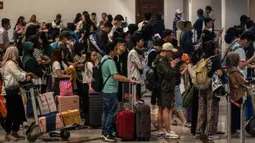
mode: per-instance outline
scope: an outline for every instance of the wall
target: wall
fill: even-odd
[[[36,14],[39,22],[43,20],[47,22],[50,22],[55,19],[56,14],[60,13],[62,14],[62,18],[65,23],[72,22],[76,14],[76,13],[84,11],[95,12],[98,14],[98,18],[100,18],[101,13],[104,12],[112,14],[113,16],[117,14],[122,14],[125,18],[126,16],[129,23],[135,23],[135,0],[4,0],[4,9],[0,11],[1,18],[4,17],[10,18],[13,27],[20,15],[25,16],[26,20],[28,20],[32,14]],[[8,35],[12,38],[11,34]],[[8,32],[12,34],[12,31]]]
[[[172,26],[175,15],[175,11],[178,9],[183,10],[183,1],[179,0],[166,0],[164,1],[164,5],[165,9],[164,7],[165,20],[165,24],[166,28],[172,29]]]

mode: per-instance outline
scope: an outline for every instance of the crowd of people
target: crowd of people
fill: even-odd
[[[88,125],[89,107],[88,95],[94,92],[91,85],[93,77],[94,68],[103,63],[101,67],[104,84],[102,92],[104,103],[102,125],[102,140],[110,142],[116,141],[113,135],[114,130],[113,126],[118,109],[119,102],[124,102],[122,83],[137,83],[137,99],[142,100],[142,87],[146,78],[145,69],[150,68],[155,70],[157,82],[151,91],[151,112],[158,114],[157,125],[158,135],[170,139],[176,139],[181,138],[170,127],[177,122],[172,119],[174,115],[180,119],[182,125],[191,129],[192,133],[199,139],[204,138],[210,140],[219,139],[217,127],[219,112],[219,99],[216,95],[216,91],[210,87],[202,90],[194,87],[192,112],[192,119],[186,117],[184,108],[182,104],[182,98],[180,87],[183,75],[189,75],[188,68],[196,65],[203,59],[208,59],[212,62],[207,75],[210,79],[216,75],[221,79],[229,73],[230,94],[233,98],[232,109],[232,121],[231,128],[233,134],[240,129],[239,122],[240,111],[235,103],[242,103],[242,97],[246,94],[241,86],[248,82],[244,78],[254,76],[254,49],[253,45],[255,30],[254,22],[246,16],[242,16],[240,25],[232,27],[226,31],[225,41],[231,45],[227,50],[223,62],[220,53],[221,48],[218,43],[223,30],[214,33],[214,23],[215,19],[211,13],[213,8],[207,5],[206,10],[198,9],[197,14],[198,18],[194,24],[189,21],[182,20],[182,10],[176,10],[173,26],[173,31],[164,27],[163,13],[156,14],[156,21],[152,24],[152,13],[144,13],[144,21],[138,24],[128,24],[128,31],[124,30],[124,19],[122,15],[113,16],[105,13],[101,13],[101,21],[97,21],[97,13],[90,14],[86,11],[76,14],[74,21],[64,25],[61,14],[57,15],[55,20],[50,23],[38,22],[35,14],[26,22],[24,16],[19,17],[15,26],[13,37],[14,43],[10,42],[8,32],[11,27],[9,18],[3,18],[0,30],[1,68],[2,93],[5,97],[7,102],[7,117],[3,126],[6,132],[5,140],[12,141],[25,138],[17,133],[21,124],[27,127],[27,121],[24,107],[20,92],[20,85],[33,82],[39,88],[41,93],[53,91],[55,95],[59,95],[59,83],[63,78],[72,81],[73,91],[79,95],[82,101],[81,110],[86,121],[84,125]],[[77,78],[65,71],[69,68],[73,68],[82,78]],[[185,84],[193,86],[191,73],[188,80],[184,80]],[[248,121],[253,116],[249,110],[246,119]],[[254,105],[254,101],[250,99],[246,101]],[[227,69],[223,70],[226,65]]]

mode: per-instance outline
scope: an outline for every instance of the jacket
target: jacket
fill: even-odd
[[[156,66],[156,71],[157,77],[159,81],[160,86],[160,90],[166,92],[173,92],[175,87],[175,70],[170,66],[170,62],[169,61],[166,57],[162,57],[161,55],[158,55],[154,62],[154,63]]]
[[[232,69],[228,71],[229,75],[229,79],[230,93],[231,98],[233,101],[237,101],[245,95],[245,88],[242,86],[247,82],[241,72],[236,68],[234,69]]]
[[[129,52],[128,57],[128,78],[133,79],[131,78],[136,78],[136,80],[137,82],[142,83],[142,78],[141,73],[140,71],[144,69],[145,65],[143,57],[137,53],[138,52],[134,49],[133,49]],[[136,66],[137,64],[137,68]]]

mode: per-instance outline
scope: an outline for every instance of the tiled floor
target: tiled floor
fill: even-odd
[[[40,143],[45,142],[55,143],[56,142],[77,143],[81,143],[85,142],[92,143],[99,143],[103,142],[99,139],[101,131],[100,129],[93,129],[91,130],[87,129],[83,129],[81,130],[75,130],[71,131],[71,136],[69,140],[67,141],[63,141],[59,138],[50,138],[47,133],[38,138],[36,142]],[[152,143],[206,143],[206,141],[195,140],[193,136],[190,134],[190,130],[188,128],[179,126],[174,126],[172,127],[175,132],[181,136],[182,137],[178,140],[166,140],[163,138],[158,138],[156,135],[155,129],[156,128],[152,127],[152,136],[150,141],[147,142]],[[220,114],[219,121],[218,130],[226,132],[226,120],[227,122],[226,116],[227,112],[226,101],[223,97],[220,103]],[[226,136],[227,135],[223,135],[220,140],[214,141],[214,143],[227,143]],[[251,137],[247,135],[246,138],[246,143],[253,143],[255,142],[255,138],[251,138]],[[5,133],[1,128],[0,131],[0,143],[3,142]],[[240,143],[239,139],[237,138],[233,138],[231,143]],[[145,97],[145,101],[149,104],[150,98],[149,97]],[[20,133],[25,135],[25,129],[21,129]],[[155,116],[153,114],[152,116],[152,120],[155,120]],[[19,141],[19,143],[23,143],[28,141]],[[122,142],[119,139],[118,142]],[[137,142],[132,142],[135,143]]]

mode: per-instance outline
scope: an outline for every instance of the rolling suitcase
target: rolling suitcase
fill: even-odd
[[[150,140],[151,134],[151,120],[150,109],[149,105],[145,104],[145,103],[140,101],[136,102],[135,101],[136,98],[132,98],[133,99],[132,103],[135,103],[134,106],[135,115],[135,135],[136,139],[140,141],[142,140],[146,141]],[[135,97],[136,97],[136,85],[132,85],[132,95]]]
[[[132,104],[133,100],[130,100],[131,102],[127,104],[130,104],[129,107],[126,107],[124,105],[121,107],[120,108],[120,112],[117,114],[116,119],[116,127],[118,138],[119,136],[122,140],[123,141],[128,141],[135,140],[135,112],[130,107],[133,107],[134,103],[133,102]],[[124,84],[122,84],[122,89],[123,97],[126,92],[124,90]],[[134,95],[133,93],[132,95]]]
[[[100,93],[95,93],[97,94],[89,94],[89,125],[92,126],[100,126],[102,125],[102,121],[103,107],[103,99]]]
[[[80,107],[79,102],[80,104],[79,96],[75,95],[71,96],[59,96],[57,97],[58,107],[58,112],[62,112],[64,111],[71,110],[80,109]]]

